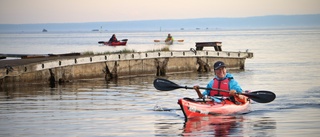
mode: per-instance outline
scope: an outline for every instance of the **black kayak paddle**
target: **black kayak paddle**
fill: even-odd
[[[272,92],[271,91],[259,90],[260,91],[255,91],[247,93],[241,93],[241,95],[247,96],[247,97],[256,102],[261,103],[268,103],[272,101],[276,98],[276,95]],[[189,89],[193,89],[193,87],[181,86],[173,82],[166,79],[158,78],[156,79],[155,79],[153,83],[155,88],[158,90],[165,91],[169,91],[181,88]],[[200,89],[213,90],[217,90],[225,92],[229,92],[230,91],[218,89],[213,88],[209,88],[199,87]]]

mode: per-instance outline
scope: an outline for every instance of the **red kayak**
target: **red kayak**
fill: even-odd
[[[100,41],[99,44],[102,44],[110,46],[126,46],[127,41],[119,42],[114,42],[108,43],[110,42],[104,42]]]
[[[199,99],[183,98],[178,100],[178,104],[179,104],[185,116],[185,118],[189,118],[205,116],[212,115],[228,115],[242,113],[249,111],[250,102],[248,98],[246,96],[245,98],[245,103],[237,105],[228,99],[224,99],[223,101],[219,103],[215,102],[210,99],[206,99],[205,102],[203,99]]]
[[[234,96],[234,98],[237,102],[237,104],[233,103],[228,97],[217,97],[215,96],[210,99],[199,99],[183,98],[178,100],[178,104],[180,105],[181,109],[184,113],[185,119],[196,117],[206,116],[211,115],[225,115],[242,114],[248,112],[251,100],[260,103],[268,103],[274,100],[276,96],[273,92],[264,90],[258,91],[246,91],[238,96]],[[158,78],[153,81],[154,86],[157,90],[164,91],[169,91],[181,88],[189,89],[193,89],[193,87],[181,86],[171,81],[162,78]],[[225,90],[209,88],[199,87],[200,89],[213,90],[219,90],[222,92],[230,92]]]
[[[109,46],[126,46],[128,39],[122,39],[121,41],[113,42],[104,41],[100,41],[97,43],[102,44]]]

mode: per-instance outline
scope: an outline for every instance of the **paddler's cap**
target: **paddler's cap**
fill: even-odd
[[[226,67],[224,63],[225,62],[219,61],[217,61],[214,65],[214,70],[217,70],[221,68],[222,67]]]

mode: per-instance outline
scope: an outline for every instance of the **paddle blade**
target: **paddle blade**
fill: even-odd
[[[120,41],[128,41],[128,39],[123,39]]]
[[[97,43],[101,44],[104,44],[104,41],[100,41]]]
[[[175,83],[165,79],[160,78],[156,78],[158,79],[155,79],[153,83],[155,88],[158,90],[164,91],[168,91],[173,90],[180,88],[184,88],[183,87],[178,85]]]
[[[176,40],[179,42],[184,42],[184,40]]]
[[[245,96],[246,96],[252,100],[259,103],[268,103],[272,101],[276,98],[276,96],[273,92],[269,91],[253,91],[255,92],[245,93],[241,94]]]

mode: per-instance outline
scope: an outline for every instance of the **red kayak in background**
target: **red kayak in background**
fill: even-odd
[[[101,41],[97,42],[100,44],[103,44],[109,46],[126,46],[128,39],[123,39],[123,40],[115,42]]]

